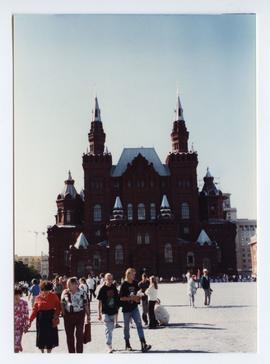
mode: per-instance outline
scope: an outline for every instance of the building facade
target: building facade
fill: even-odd
[[[20,261],[22,262],[29,267],[33,267],[36,271],[40,273],[41,271],[41,257],[39,256],[21,256],[15,255],[15,261]]]
[[[249,242],[251,256],[252,270],[252,276],[253,278],[257,278],[257,235],[255,235],[250,238],[250,244]]]
[[[256,220],[246,219],[237,219],[235,222],[237,231],[236,238],[236,250],[237,268],[238,274],[245,275],[251,275],[252,271],[252,259],[251,254],[250,247],[249,243],[251,238],[256,235],[257,224]]]
[[[215,187],[214,179],[208,170],[204,179],[204,188],[199,192],[197,182],[198,154],[188,147],[189,133],[184,119],[182,105],[178,96],[176,111],[171,134],[172,149],[163,165],[154,148],[124,148],[117,165],[112,164],[112,155],[104,148],[106,139],[97,98],[88,136],[89,152],[83,154],[82,161],[84,173],[84,189],[78,194],[70,172],[61,193],[56,197],[57,210],[55,225],[48,228],[49,253],[49,275],[62,274],[83,276],[89,272],[95,273],[110,271],[118,278],[122,277],[125,269],[129,266],[133,266],[139,272],[145,271],[166,278],[173,276],[180,276],[189,269],[195,271],[207,266],[213,274],[222,273],[234,273],[236,269],[235,246],[235,224],[224,219],[224,194]]]

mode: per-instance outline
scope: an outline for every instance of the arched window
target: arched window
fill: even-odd
[[[141,234],[138,234],[137,237],[137,244],[142,244],[142,238]]]
[[[66,212],[66,222],[68,225],[71,221],[71,212],[72,211],[68,210]]]
[[[145,236],[145,244],[150,244],[150,238],[148,233],[146,233]]]
[[[205,268],[209,270],[210,270],[211,266],[210,265],[210,259],[208,258],[203,258],[203,268]]]
[[[130,202],[127,207],[127,214],[128,220],[132,220],[133,218],[133,206]]]
[[[150,218],[151,220],[155,220],[156,218],[156,207],[155,203],[151,203],[150,206]]]
[[[120,244],[115,247],[115,264],[123,264],[124,258],[123,248]]]
[[[95,222],[103,220],[102,219],[102,213],[101,206],[100,204],[96,204],[94,207],[94,220]]]
[[[138,220],[145,220],[145,207],[143,203],[140,203],[138,206]]]
[[[192,267],[195,265],[195,260],[194,253],[192,252],[188,252],[187,255],[187,266]]]
[[[184,219],[189,219],[190,215],[189,204],[185,202],[181,204],[181,218]]]
[[[97,253],[95,255],[94,253],[93,260],[93,267],[96,269],[100,269],[101,261],[100,255]]]
[[[167,243],[166,245],[165,243],[164,250],[164,258],[166,263],[172,263],[173,261],[173,253],[171,244]]]

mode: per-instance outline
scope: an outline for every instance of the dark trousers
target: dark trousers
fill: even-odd
[[[150,299],[149,304],[149,328],[153,328],[157,326],[157,321],[155,317],[154,309],[156,301],[151,301]]]
[[[96,297],[95,290],[94,289],[90,289],[89,298],[90,302],[92,302],[92,295],[93,295],[95,299]]]
[[[79,312],[70,313],[66,311],[64,317],[64,325],[66,333],[66,336],[68,348],[69,353],[83,353],[83,334],[84,326],[85,312],[84,310]],[[76,352],[75,349],[75,343],[74,332],[76,336]],[[76,328],[76,333],[75,331]]]

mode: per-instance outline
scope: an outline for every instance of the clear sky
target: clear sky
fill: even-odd
[[[256,218],[256,72],[255,15],[40,15],[17,15],[15,19],[14,46],[15,166],[15,183],[16,253],[22,255],[39,254],[48,250],[46,235],[39,234],[36,245],[34,231],[45,232],[47,225],[55,224],[56,196],[62,189],[70,168],[78,193],[83,186],[82,153],[86,151],[94,97],[98,95],[104,129],[106,133],[106,143],[116,164],[124,147],[155,147],[163,164],[171,146],[170,136],[176,100],[176,89],[179,89],[187,127],[190,133],[189,146],[193,144],[198,153],[199,164],[197,170],[199,187],[208,165],[223,192],[230,192],[232,206],[237,208],[239,218]]]

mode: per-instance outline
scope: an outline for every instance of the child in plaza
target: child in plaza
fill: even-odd
[[[162,304],[161,306],[161,303],[159,299],[158,299],[155,305],[154,311],[156,320],[157,320],[160,326],[164,326],[168,325],[170,316],[168,312]]]
[[[14,349],[15,353],[19,353],[19,352],[23,351],[22,344],[21,346],[22,337],[23,333],[26,333],[28,329],[28,323],[29,325],[28,316],[29,316],[28,305],[26,301],[21,298],[22,294],[22,293],[21,289],[15,288],[14,293]]]
[[[196,290],[197,292],[196,281],[196,275],[192,275],[188,280],[187,285],[187,293],[189,297],[189,302],[190,306],[195,307],[194,305]]]
[[[157,322],[154,311],[155,305],[157,301],[158,297],[158,285],[155,276],[151,276],[149,280],[150,280],[150,282],[149,289],[148,287],[145,291],[145,293],[148,297],[149,303],[149,329],[155,329],[157,326]]]
[[[104,319],[106,340],[106,344],[108,348],[108,353],[113,353],[112,342],[112,336],[116,318],[120,304],[119,295],[116,287],[113,283],[113,278],[112,274],[108,273],[105,276],[103,285],[100,289],[97,299],[99,300],[98,311],[99,312],[98,319],[101,320],[102,318],[102,314],[104,315]]]

